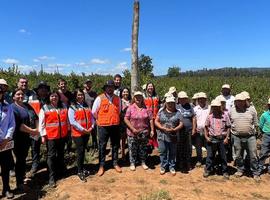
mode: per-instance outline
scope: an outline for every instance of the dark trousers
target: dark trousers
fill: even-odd
[[[89,135],[84,135],[80,137],[73,137],[73,140],[76,146],[77,159],[77,163],[78,173],[81,173],[82,172],[84,168],[83,169],[85,154],[85,150],[88,143],[89,137]]]
[[[100,166],[104,166],[105,164],[106,152],[106,148],[109,137],[110,138],[112,150],[112,155],[113,165],[117,165],[118,159],[118,150],[120,146],[120,135],[119,126],[115,125],[117,126],[98,126],[99,145],[99,162]]]
[[[31,138],[31,146],[32,162],[32,166],[31,168],[33,169],[30,169],[36,171],[38,167],[40,160],[40,151],[41,141],[40,137],[37,141]]]
[[[203,157],[202,152],[202,148],[205,142],[205,139],[203,134],[201,133],[197,133],[192,137],[193,143],[196,149],[197,161],[198,162],[202,162]]]
[[[27,134],[23,135],[23,133],[18,133],[14,138],[14,147],[13,151],[15,155],[16,159],[15,168],[16,180],[17,186],[21,184],[23,184],[26,172],[26,159],[28,155],[28,151],[30,146],[30,142],[31,142],[29,137]]]
[[[258,159],[259,165],[259,170],[261,174],[263,171],[264,166],[265,162],[266,159],[269,158],[270,152],[270,134],[268,133],[264,133],[263,136],[262,140],[261,149],[259,156],[259,161]],[[270,174],[270,165],[268,165],[268,168],[267,170]]]
[[[49,173],[49,181],[55,181],[55,179],[57,172],[61,172],[63,173],[64,168],[65,170],[64,159],[64,152],[65,142],[65,138],[59,138],[61,139],[48,140],[47,143],[47,149],[48,153],[47,158],[47,162]]]
[[[9,180],[9,172],[12,166],[12,154],[11,150],[7,150],[7,151],[0,152],[0,160],[1,172],[3,188],[2,192],[3,194],[7,191],[10,191]]]
[[[225,145],[224,146],[223,140],[218,142],[212,143],[213,142],[208,143],[208,142],[206,143],[207,153],[206,163],[205,167],[205,171],[209,172],[213,171],[214,166],[214,162],[216,153],[217,151],[219,155],[223,173],[227,172],[227,161]]]

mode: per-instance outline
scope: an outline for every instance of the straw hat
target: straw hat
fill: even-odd
[[[166,103],[173,102],[175,103],[175,97],[171,96],[166,98]]]
[[[134,96],[143,96],[143,93],[139,91],[136,91],[134,94]]]
[[[222,89],[231,89],[229,84],[224,84],[223,86],[222,84]]]
[[[250,99],[250,96],[248,92],[244,91],[240,93],[246,97],[246,99]]]
[[[202,92],[198,92],[200,93],[197,93],[197,98],[203,98],[207,99],[207,97],[206,93]]]
[[[171,94],[175,92],[176,92],[176,88],[177,87],[173,86],[169,88],[169,93],[171,93]]]
[[[178,98],[188,98],[188,96],[186,92],[184,91],[180,91],[178,94]]]
[[[215,99],[221,102],[226,102],[226,100],[223,95],[220,95],[215,98]]]
[[[8,86],[8,85],[5,79],[0,79],[0,85],[4,85]]]
[[[246,97],[242,94],[240,93],[235,96],[235,101],[239,100],[242,101],[246,100]]]
[[[221,102],[215,99],[211,101],[211,107],[216,106],[221,106]]]

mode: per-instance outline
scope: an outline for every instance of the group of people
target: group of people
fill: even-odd
[[[67,83],[63,78],[58,81],[58,89],[51,91],[46,82],[42,81],[32,90],[28,90],[28,80],[24,76],[19,79],[17,87],[12,93],[8,93],[8,84],[4,79],[0,79],[0,161],[3,184],[2,194],[8,198],[13,198],[9,185],[9,171],[15,167],[17,189],[23,191],[26,171],[26,159],[31,146],[32,162],[30,173],[33,177],[38,170],[40,158],[40,149],[41,143],[45,144],[47,149],[47,164],[49,175],[49,186],[56,187],[56,180],[62,177],[66,170],[64,161],[65,145],[69,149],[73,141],[76,148],[77,175],[81,181],[85,182],[90,173],[84,166],[85,151],[90,136],[98,148],[99,156],[99,168],[97,175],[102,176],[105,172],[106,149],[110,146],[112,153],[112,163],[116,172],[121,174],[122,170],[118,163],[119,148],[121,148],[122,159],[126,159],[126,142],[128,147],[128,152],[131,171],[135,171],[138,164],[145,170],[149,169],[147,159],[152,149],[157,148],[160,154],[160,175],[164,175],[168,171],[175,176],[177,167],[183,172],[188,172],[191,168],[192,144],[196,150],[196,167],[200,167],[203,162],[203,155],[202,148],[206,146],[207,154],[203,177],[209,177],[220,165],[224,178],[229,178],[227,162],[231,156],[237,169],[236,176],[241,177],[245,171],[251,171],[255,180],[259,180],[265,168],[264,163],[270,153],[270,111],[263,113],[258,124],[257,113],[248,93],[244,91],[234,97],[230,94],[231,89],[229,84],[222,85],[221,94],[208,104],[207,94],[203,92],[196,93],[190,100],[186,92],[182,91],[178,93],[175,87],[171,87],[162,99],[157,95],[154,84],[150,82],[144,86],[142,91],[135,91],[132,95],[129,88],[121,86],[122,77],[117,73],[113,79],[106,82],[102,88],[103,92],[99,95],[92,90],[92,81],[88,79],[84,82],[83,89],[78,88],[72,93],[68,90]],[[256,136],[259,130],[263,133],[263,137],[260,154],[257,156],[257,149]],[[270,109],[270,98],[267,106]],[[12,151],[15,157],[14,161]]]

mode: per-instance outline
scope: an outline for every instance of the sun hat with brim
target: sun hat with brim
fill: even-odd
[[[136,91],[134,94],[134,96],[143,96],[143,93],[139,91]]]
[[[198,93],[195,93],[192,98],[194,100],[196,100],[198,97]]]
[[[224,96],[222,95],[220,95],[215,98],[215,99],[221,102],[226,102],[226,100]]]
[[[7,82],[5,81],[7,80],[1,79],[0,80],[0,85],[4,85],[8,86]]]
[[[47,84],[45,81],[40,81],[37,87],[33,89],[35,90],[33,91],[36,91],[41,88],[46,88],[49,92],[50,90],[50,86],[48,85]]]
[[[175,86],[173,86],[169,88],[169,93],[171,93],[171,94],[175,92],[176,92],[176,90]]]
[[[172,97],[167,97],[166,99],[166,103],[173,102],[175,103],[175,97],[171,96]]]
[[[172,93],[168,92],[166,94],[165,92],[164,98],[172,97],[173,96]]]
[[[106,87],[115,87],[114,82],[113,80],[108,80],[104,85],[102,88],[104,91]]]
[[[186,92],[184,91],[180,91],[178,94],[178,98],[188,98],[188,96]]]
[[[84,84],[91,83],[93,82],[89,79],[88,79],[84,81]]]
[[[242,101],[246,100],[246,98],[243,94],[239,93],[241,94],[237,94],[235,97],[235,101]]]
[[[246,97],[246,99],[250,99],[250,96],[248,92],[244,91],[240,93]]]
[[[199,92],[197,95],[198,100],[199,98],[203,98],[207,99],[207,97],[206,93],[202,92]]]
[[[224,84],[223,86],[222,84],[222,89],[231,89],[229,84]]]
[[[221,102],[215,99],[211,101],[211,107],[217,106],[215,107],[217,107],[221,106]]]

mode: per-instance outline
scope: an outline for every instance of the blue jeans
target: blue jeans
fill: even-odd
[[[260,173],[262,173],[265,162],[265,160],[269,157],[270,149],[270,134],[265,134],[267,133],[263,134],[262,142],[261,146],[261,150],[259,156],[259,167]],[[268,165],[268,172],[270,172],[270,165]]]
[[[213,171],[214,163],[215,156],[217,151],[218,151],[218,155],[219,154],[223,173],[227,172],[227,161],[225,145],[224,146],[223,140],[216,143],[208,143],[206,144],[207,152],[207,156],[206,160],[205,171],[209,172]]]
[[[160,156],[161,166],[159,167],[166,169],[168,166],[170,170],[175,168],[176,156],[176,152],[177,144],[172,142],[168,142],[163,140],[158,140]]]
[[[250,160],[250,169],[253,175],[259,175],[258,161],[257,157],[257,153],[256,138],[254,135],[242,137],[240,136],[232,135],[234,143],[233,144],[234,146],[236,159],[235,159],[237,170],[240,172],[244,172],[245,168],[243,155],[243,151],[246,150]]]

